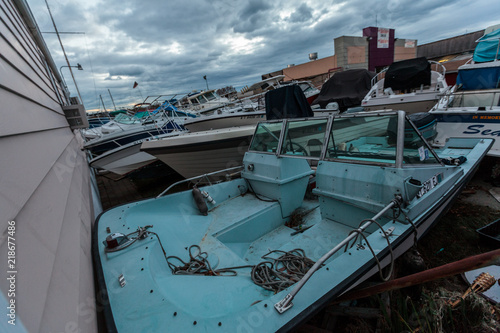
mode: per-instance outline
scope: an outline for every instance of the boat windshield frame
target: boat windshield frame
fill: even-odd
[[[262,122],[258,123],[248,151],[266,154],[271,154],[280,157],[295,158],[322,161],[333,161],[345,163],[387,166],[399,168],[420,166],[432,164],[444,165],[437,154],[406,115],[404,111],[389,111],[379,112],[364,112],[341,115],[333,115],[310,118],[302,118],[280,119]],[[331,144],[335,145],[334,140],[330,142],[333,126],[344,119],[353,119],[371,117],[385,117],[396,119],[397,132],[393,142],[394,154],[389,162],[379,158],[370,158],[368,153],[360,157],[353,156],[357,154],[344,154],[347,156],[330,156],[328,149],[332,148]],[[307,145],[298,144],[291,139],[289,133],[293,133],[291,124],[308,122],[302,127],[307,128]],[[322,151],[316,156],[311,156],[311,151],[309,146],[310,138],[320,141]],[[418,144],[419,148],[412,148],[411,154],[409,154],[408,142],[404,138],[409,134],[404,132],[412,131],[416,136],[413,141]],[[388,140],[384,136],[379,139]],[[303,141],[306,136],[302,136]]]
[[[472,109],[477,110],[480,108],[484,108],[484,110],[493,110],[500,107],[500,89],[469,90],[462,90],[458,89],[458,90],[451,91],[441,96],[442,101],[440,103],[445,110],[452,109]],[[476,98],[479,96],[485,96],[485,98]],[[484,102],[489,101],[489,104]]]

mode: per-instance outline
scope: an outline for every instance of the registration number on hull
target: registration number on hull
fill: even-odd
[[[436,186],[441,182],[443,178],[443,175],[444,174],[440,173],[435,175],[423,183],[422,186],[421,190],[417,193],[417,198],[421,198],[424,194],[428,192]]]

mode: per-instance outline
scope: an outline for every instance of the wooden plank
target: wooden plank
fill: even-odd
[[[339,302],[367,297],[373,295],[388,291],[407,287],[454,275],[482,267],[500,263],[500,249],[473,256],[451,263],[434,268],[421,272],[393,280],[370,287],[351,291],[339,297],[335,302]]]
[[[491,188],[490,190],[489,188],[489,192],[499,203],[500,201],[500,189],[498,188]]]

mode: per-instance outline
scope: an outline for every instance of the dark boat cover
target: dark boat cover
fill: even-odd
[[[319,96],[314,100],[312,104],[319,104],[321,108],[325,108],[328,103],[334,102],[338,102],[340,113],[352,107],[360,106],[362,100],[371,88],[371,80],[375,74],[365,69],[353,69],[335,73],[322,87]]]
[[[294,84],[292,85],[286,86],[267,92],[265,96],[266,112],[267,120],[287,118],[294,118],[313,117],[314,115],[312,110],[302,90],[299,86]]]
[[[395,90],[403,90],[416,88],[420,88],[421,85],[431,85],[431,71],[430,64],[424,56],[419,58],[411,59],[395,62],[389,66],[385,76],[384,89],[389,87]]]

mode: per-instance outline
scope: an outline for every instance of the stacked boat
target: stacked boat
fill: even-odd
[[[477,45],[472,59],[466,64],[459,67],[456,84],[451,90],[445,94],[430,112],[437,118],[437,135],[433,143],[438,146],[444,146],[451,137],[468,138],[492,138],[496,140],[488,155],[499,157],[500,153],[500,108],[500,28],[482,37]]]
[[[384,109],[403,110],[409,113],[427,112],[438,102],[440,95],[446,92],[449,88],[445,78],[446,71],[444,66],[437,62],[429,61],[424,57],[395,62],[372,78],[370,91],[366,95],[362,101],[361,105],[365,111],[371,111]]]
[[[93,235],[93,252],[100,296],[105,294],[104,311],[108,331],[130,332],[147,331],[217,331],[224,332],[247,331],[272,332],[289,330],[306,320],[324,305],[377,273],[385,280],[390,274],[382,268],[392,267],[395,259],[421,238],[446,210],[472,176],[494,140],[486,138],[451,139],[440,149],[433,149],[403,111],[393,112],[364,112],[337,116],[267,120],[258,124],[241,167],[222,170],[228,181],[204,186],[199,182],[188,191],[170,193],[170,188],[158,197],[116,207],[102,214],[96,222]],[[241,170],[240,178],[229,180],[236,170]],[[318,168],[311,168],[311,162],[316,162]]]
[[[185,178],[189,178],[233,166],[241,165],[245,151],[247,150],[257,122],[265,117],[269,119],[305,116],[312,117],[313,113],[305,95],[299,85],[288,85],[268,91],[265,96],[266,111],[262,111],[257,115],[249,115],[245,112],[236,113],[234,117],[227,118],[228,121],[232,120],[230,127],[218,127],[208,130],[188,133],[175,137],[168,137],[142,142],[141,151],[155,156]],[[207,121],[220,126],[225,123],[221,117],[216,123],[212,115]],[[200,121],[204,119],[200,116]],[[253,117],[247,119],[247,116]]]
[[[125,175],[137,169],[147,165],[155,161],[156,157],[141,151],[140,148],[142,142],[156,138],[164,138],[178,135],[185,131],[183,125],[185,118],[195,116],[182,111],[178,110],[167,101],[153,112],[144,111],[137,115],[132,116],[124,114],[119,114],[115,119],[100,127],[100,135],[86,143],[84,147],[89,151],[92,157],[90,161],[90,166],[100,170],[107,170],[119,175]]]

